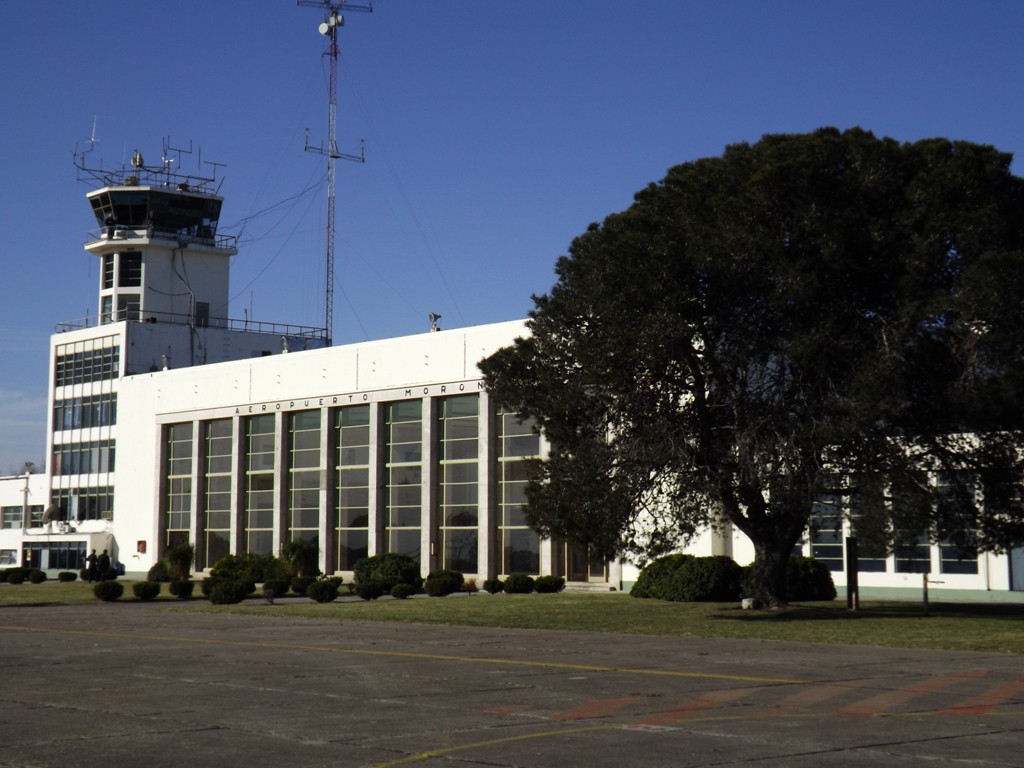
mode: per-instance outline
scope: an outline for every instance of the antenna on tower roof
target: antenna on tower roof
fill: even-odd
[[[335,172],[335,161],[340,158],[364,163],[365,157],[362,145],[358,156],[339,152],[336,141],[337,65],[339,51],[337,43],[337,30],[344,25],[343,9],[372,12],[372,2],[361,5],[350,4],[343,0],[297,0],[297,6],[312,7],[323,10],[324,20],[317,29],[328,41],[324,54],[329,59],[328,116],[328,133],[326,150],[322,145],[315,147],[309,144],[307,128],[304,149],[324,155],[327,159],[327,202],[325,292],[325,329],[328,347],[333,343],[334,246]]]

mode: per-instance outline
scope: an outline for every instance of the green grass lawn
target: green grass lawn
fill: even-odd
[[[399,600],[384,598],[368,603],[348,596],[324,605],[301,599],[278,600],[272,606],[260,599],[233,606],[214,606],[200,596],[181,602],[168,594],[165,587],[156,604],[139,609],[258,614],[277,617],[400,622],[708,638],[732,638],[976,651],[1024,654],[1024,604],[965,603],[932,603],[926,617],[920,603],[875,601],[863,603],[860,612],[849,612],[843,602],[797,604],[784,611],[744,611],[734,604],[706,603],[676,603],[635,599],[621,593],[584,594],[478,595]],[[80,582],[61,584],[50,581],[44,584],[0,585],[0,609],[6,614],[18,605],[101,604],[92,596],[91,585]],[[125,595],[120,602],[135,603],[129,582],[125,582]]]

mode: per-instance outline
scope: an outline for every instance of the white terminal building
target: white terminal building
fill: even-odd
[[[50,342],[47,456],[45,472],[0,478],[0,567],[20,565],[56,571],[81,569],[88,552],[106,550],[129,575],[143,576],[172,542],[194,542],[197,571],[207,570],[227,553],[276,553],[282,543],[296,538],[317,539],[323,572],[350,576],[355,562],[368,555],[399,551],[418,559],[423,575],[436,568],[453,568],[479,580],[515,573],[562,575],[568,582],[628,590],[639,569],[625,561],[595,562],[573,543],[543,539],[525,524],[525,459],[547,454],[545,438],[487,394],[477,363],[528,331],[523,320],[331,347],[325,329],[227,319],[231,259],[237,252],[235,239],[217,232],[222,200],[215,192],[215,180],[148,167],[137,153],[129,170],[91,173],[98,186],[86,195],[97,223],[84,249],[100,263],[96,315],[82,322],[60,324]],[[1005,555],[965,553],[923,540],[913,551],[860,562],[860,588],[921,588],[923,571],[931,573],[938,589],[996,593],[1024,590],[1024,549]],[[843,526],[825,516],[808,534],[802,551],[826,561],[838,586],[845,584]],[[754,558],[746,536],[727,528],[703,534],[685,549],[694,554],[727,554],[743,565]]]

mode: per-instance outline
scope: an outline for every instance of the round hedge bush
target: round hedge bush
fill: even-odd
[[[74,572],[70,571],[63,571],[58,574],[58,581],[65,583],[75,582],[78,578],[78,574]]]
[[[123,595],[124,589],[124,585],[116,581],[102,581],[97,583],[93,587],[93,593],[95,597],[102,601],[109,602],[116,601]]]
[[[6,574],[6,579],[7,583],[14,584],[22,584],[26,579],[24,572],[17,571],[13,571]]]
[[[169,590],[170,594],[183,600],[191,598],[194,590],[194,582],[188,579],[176,580],[169,582]]]
[[[424,589],[427,594],[433,597],[441,597],[449,595],[461,589],[465,579],[463,574],[459,571],[451,569],[439,569],[431,572],[428,576],[424,583]]]
[[[496,578],[492,579],[488,579],[483,582],[483,589],[493,595],[504,591],[504,583],[499,579]]]
[[[375,581],[381,584],[384,592],[389,592],[397,583],[406,583],[418,589],[422,586],[423,580],[420,574],[420,568],[417,562],[407,555],[396,553],[385,553],[364,558],[354,564],[354,578],[357,583]]]
[[[135,597],[142,601],[152,601],[160,594],[161,588],[161,583],[154,581],[135,582],[132,586],[132,590]]]
[[[535,585],[535,580],[531,576],[521,573],[513,573],[508,576],[504,583],[504,591],[509,594],[524,594],[533,592]]]
[[[656,559],[643,568],[630,591],[630,595],[637,598],[670,599],[667,595],[667,588],[676,572],[682,568],[694,556],[678,553],[664,556]]]
[[[325,579],[320,580],[313,580],[307,587],[305,595],[319,603],[328,603],[334,601],[338,596],[338,585],[332,581]]]
[[[262,584],[262,591],[264,596],[270,599],[285,596],[291,587],[291,580],[287,579],[269,579]]]
[[[534,587],[536,592],[541,593],[557,593],[563,590],[565,586],[565,581],[564,577],[555,575],[544,575],[535,579]]]
[[[216,605],[235,604],[242,602],[253,590],[249,589],[250,583],[232,579],[222,579],[213,584],[209,592],[209,599],[211,603]]]
[[[47,581],[47,575],[44,571],[40,570],[33,570],[29,576],[29,581],[34,584],[39,584]]]
[[[815,601],[834,600],[837,594],[831,573],[824,563],[812,557],[796,556],[791,556],[787,568],[787,599],[794,601]]]
[[[390,594],[393,598],[400,599],[405,599],[416,593],[416,589],[408,584],[403,583],[395,585],[391,590]]]
[[[383,585],[380,581],[370,580],[372,581],[363,581],[357,582],[354,586],[354,591],[357,596],[364,600],[374,600],[386,593]]]
[[[300,596],[307,596],[308,588],[318,580],[313,577],[297,576],[292,578],[291,577],[289,584],[291,591]],[[283,595],[284,591],[280,594]]]

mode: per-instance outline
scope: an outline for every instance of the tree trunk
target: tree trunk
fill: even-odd
[[[790,550],[773,543],[755,542],[755,558],[754,565],[756,577],[753,596],[760,606],[774,609],[787,606],[787,571],[790,554]]]

